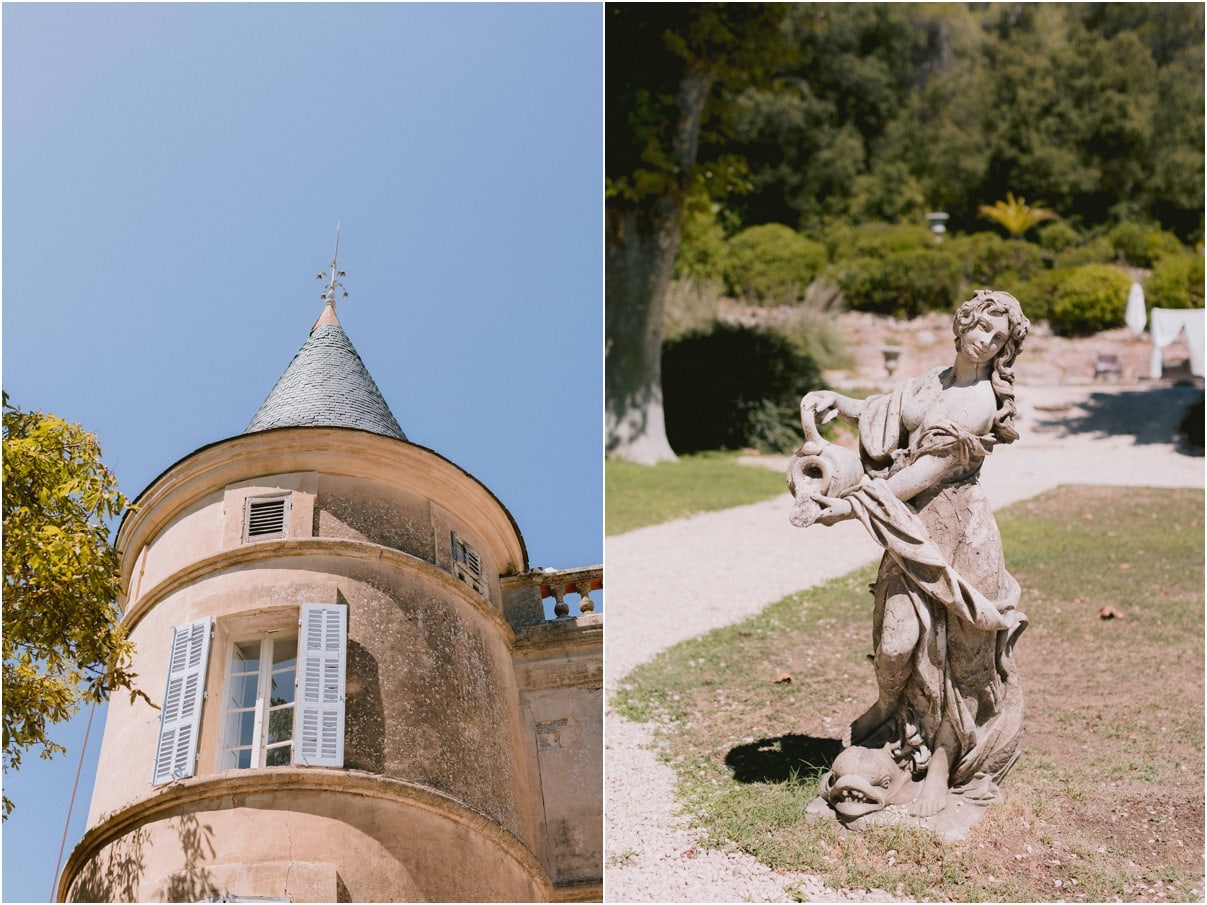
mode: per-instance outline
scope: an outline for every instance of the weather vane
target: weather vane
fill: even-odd
[[[337,288],[343,290],[342,297],[347,299],[348,293],[344,288],[342,283],[338,282],[338,278],[346,276],[346,272],[339,269],[337,262],[340,225],[337,221],[335,249],[330,267],[330,272],[320,272],[315,277],[321,280],[329,277],[329,282],[322,296],[327,304],[334,310],[336,304],[335,300]]]

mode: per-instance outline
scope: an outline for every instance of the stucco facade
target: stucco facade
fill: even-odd
[[[325,412],[344,401],[313,397],[317,378],[297,367],[310,342],[291,366],[285,401],[269,399],[248,433],[202,448],[169,468],[140,495],[118,532],[125,588],[124,621],[138,650],[135,669],[158,708],[123,697],[111,701],[86,834],[73,851],[60,882],[60,899],[71,901],[192,901],[238,896],[303,901],[531,901],[600,899],[602,870],[602,617],[590,614],[545,621],[540,599],[556,576],[529,572],[523,539],[506,509],[483,485],[441,455],[406,441],[398,427],[346,426]],[[319,624],[324,627],[322,663],[309,658]],[[332,313],[315,330],[333,326],[347,343]]]

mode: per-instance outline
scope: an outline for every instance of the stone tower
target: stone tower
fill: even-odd
[[[523,538],[507,510],[486,487],[447,459],[408,440],[336,317],[333,290],[311,333],[243,434],[205,446],[168,468],[141,493],[117,533],[126,595],[123,619],[138,650],[134,670],[159,709],[123,698],[111,701],[86,832],[63,869],[58,898],[65,901],[599,901],[602,893],[602,616],[594,614],[589,591],[602,586],[602,568],[530,572]],[[555,597],[560,618],[545,620],[541,597]],[[581,616],[567,616],[566,594],[578,594]]]

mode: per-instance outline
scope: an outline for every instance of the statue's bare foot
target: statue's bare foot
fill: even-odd
[[[945,786],[941,786],[937,783],[925,782],[918,797],[909,809],[913,815],[922,818],[934,816],[943,810],[946,804],[947,790]]]
[[[879,700],[863,714],[850,724],[843,736],[842,743],[844,747],[860,744],[873,736],[893,715],[896,702]]]

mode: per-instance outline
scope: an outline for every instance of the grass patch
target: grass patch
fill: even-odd
[[[772,498],[786,491],[785,477],[773,470],[738,464],[736,452],[705,452],[680,456],[677,461],[646,466],[610,459],[605,462],[606,500],[606,533],[612,535],[702,512],[719,510]]]
[[[1066,487],[1009,508],[999,515],[1008,564],[1024,589],[1020,606],[1031,622],[1015,649],[1027,700],[1021,759],[1004,783],[1005,803],[991,809],[962,843],[944,843],[925,831],[882,826],[848,835],[804,815],[821,775],[837,753],[843,728],[875,698],[875,678],[866,659],[870,644],[872,566],[773,604],[755,617],[678,645],[629,674],[612,703],[628,719],[655,721],[665,756],[678,772],[680,800],[707,845],[739,847],[774,869],[813,871],[834,888],[876,889],[927,901],[1186,901],[1203,899],[1204,755],[1203,497],[1200,491]],[[1103,621],[1098,612],[1108,604],[1124,617]],[[785,672],[791,683],[772,683]]]

